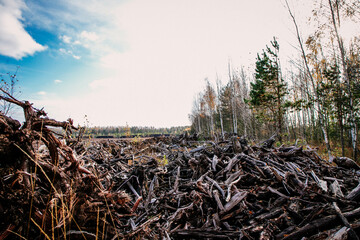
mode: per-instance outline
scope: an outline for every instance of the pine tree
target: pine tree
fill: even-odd
[[[258,118],[262,120],[270,123],[275,126],[279,134],[279,139],[282,143],[282,136],[284,121],[284,116],[287,107],[284,99],[288,92],[287,90],[287,86],[281,76],[278,54],[279,50],[279,45],[275,38],[271,43],[272,49],[267,46],[266,51],[263,50],[262,54],[257,56],[256,67],[255,82],[251,84],[250,98],[248,102],[253,110],[255,111]]]

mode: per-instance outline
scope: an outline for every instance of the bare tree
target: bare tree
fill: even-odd
[[[205,79],[206,83],[206,86],[203,98],[205,102],[206,106],[207,113],[209,120],[210,135],[213,137],[214,137],[215,130],[214,123],[214,117],[216,102],[216,95],[215,91],[210,83],[208,79]]]
[[[18,66],[17,66],[15,71],[14,74],[9,73],[5,74],[7,75],[7,79],[5,79],[3,75],[0,75],[0,88],[7,92],[8,93],[12,96],[16,96],[16,89],[17,89],[16,85],[18,81],[17,76],[18,71],[20,67]],[[9,115],[11,111],[15,105],[13,103],[6,101],[3,98],[1,101],[1,106],[0,111],[5,115]],[[5,96],[3,92],[0,92],[0,96]]]
[[[222,107],[220,99],[221,91],[222,86],[221,81],[217,75],[216,83],[217,87],[217,109],[219,113],[220,122],[221,132],[221,136],[223,140],[224,138],[224,131],[223,120],[222,111]]]
[[[237,134],[238,127],[237,118],[236,100],[236,94],[234,77],[231,70],[230,63],[230,59],[228,63],[228,68],[229,80],[231,88],[231,101],[232,111],[233,129],[233,133]]]

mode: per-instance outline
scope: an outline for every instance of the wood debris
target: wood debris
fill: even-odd
[[[290,146],[274,147],[273,139],[251,147],[244,139],[234,136],[224,141],[196,141],[186,134],[172,137],[126,140],[117,139],[97,140],[70,139],[70,130],[74,128],[71,121],[63,122],[48,119],[44,111],[35,109],[27,102],[21,102],[9,96],[6,100],[21,106],[24,110],[26,123],[22,125],[15,120],[0,114],[0,153],[1,157],[0,202],[0,239],[13,239],[20,235],[26,239],[44,238],[51,239],[265,239],[358,239],[360,232],[360,204],[358,200],[360,194],[358,165],[348,159],[339,158],[332,163],[322,160],[313,148]],[[54,136],[51,126],[64,128],[64,140]]]

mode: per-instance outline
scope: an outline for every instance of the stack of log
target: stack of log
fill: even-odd
[[[274,147],[274,137],[260,144],[250,146],[245,138],[233,136],[223,141],[196,141],[187,136],[124,140],[117,139],[80,141],[65,134],[73,127],[71,121],[63,122],[48,119],[43,111],[34,109],[29,103],[18,101],[10,96],[6,99],[24,108],[26,123],[22,125],[5,115],[0,115],[0,168],[0,239],[211,239],[358,239],[360,232],[360,202],[359,166],[349,158],[337,157],[332,164],[322,159],[313,148],[306,146],[286,146]],[[52,126],[64,128],[65,140],[59,140],[52,131]]]

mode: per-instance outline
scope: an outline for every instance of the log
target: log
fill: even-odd
[[[317,219],[309,223],[297,230],[286,236],[282,236],[282,239],[286,240],[289,239],[300,239],[305,236],[309,236],[314,233],[319,231],[320,230],[330,229],[334,224],[339,224],[340,220],[337,215],[330,215],[319,219]],[[358,208],[348,212],[343,213],[344,218],[345,217],[353,217],[360,216],[360,208]]]
[[[239,238],[241,234],[242,233],[238,231],[234,231],[222,230],[221,231],[202,229],[191,229],[187,230],[179,230],[175,231],[172,235],[176,238],[185,239],[205,239],[209,238],[214,239],[220,239]]]

